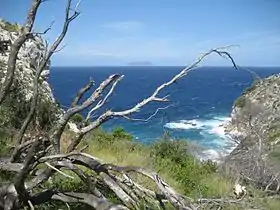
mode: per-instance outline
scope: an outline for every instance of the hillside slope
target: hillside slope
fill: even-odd
[[[227,132],[238,142],[238,145],[226,159],[225,165],[230,169],[231,173],[239,174],[244,178],[253,182],[262,188],[279,191],[279,181],[278,174],[280,167],[279,157],[280,129],[280,75],[274,75],[267,78],[260,80],[254,82],[251,87],[244,91],[244,92],[235,102],[231,115],[231,120],[226,127]]]
[[[0,124],[1,128],[8,126],[11,126],[17,128],[20,126],[22,121],[26,116],[28,112],[33,93],[33,80],[36,72],[36,68],[40,60],[45,56],[46,50],[46,44],[42,37],[38,36],[34,36],[33,39],[29,39],[22,47],[19,52],[16,67],[14,80],[12,86],[11,93],[0,109],[0,117],[1,121]],[[41,108],[37,113],[37,123],[41,128],[50,121],[54,117],[53,114],[54,109],[57,110],[57,106],[50,86],[47,81],[47,77],[49,73],[49,64],[46,69],[42,73],[39,89],[40,93],[39,104]],[[12,43],[19,37],[21,26],[0,20],[0,41],[10,41]],[[8,50],[0,53],[0,86],[4,81],[7,68],[8,57],[10,49],[10,46]]]

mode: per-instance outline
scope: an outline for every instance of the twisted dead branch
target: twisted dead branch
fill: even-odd
[[[91,155],[77,151],[77,147],[85,135],[97,128],[105,122],[113,118],[123,118],[131,120],[138,120],[133,115],[152,102],[169,102],[169,95],[159,96],[162,90],[183,78],[191,71],[197,69],[198,65],[209,55],[216,54],[230,60],[234,68],[238,68],[234,60],[227,51],[228,47],[215,48],[201,55],[197,60],[170,79],[156,88],[149,97],[141,100],[133,106],[123,110],[107,110],[96,117],[93,113],[102,109],[125,75],[114,74],[105,79],[94,91],[92,80],[78,92],[71,105],[47,133],[25,139],[24,136],[37,108],[39,92],[39,80],[42,72],[64,38],[71,22],[79,16],[77,9],[80,1],[76,4],[74,11],[71,9],[72,1],[68,0],[65,12],[65,18],[62,31],[56,40],[38,62],[33,83],[33,94],[30,110],[16,138],[16,145],[9,159],[0,159],[0,171],[17,172],[11,182],[0,187],[0,209],[17,209],[28,207],[32,209],[36,206],[52,200],[57,200],[67,203],[82,203],[97,209],[139,209],[144,202],[149,206],[156,206],[160,209],[165,209],[165,203],[170,203],[175,209],[197,210],[197,203],[192,199],[178,193],[157,174],[142,168],[129,166],[123,167],[112,164],[108,164]],[[39,5],[44,0],[34,0],[27,21],[23,34],[15,43],[9,58],[8,71],[4,85],[1,90],[0,103],[5,99],[12,81],[16,62],[16,56],[21,46],[27,39],[31,32]],[[78,179],[87,184],[87,192],[66,192],[62,190],[43,189],[39,186],[44,186],[49,179],[59,174],[68,179]],[[61,137],[72,117],[83,111],[88,111],[85,120],[70,140],[70,144],[64,154],[61,147]],[[142,185],[137,182],[135,174],[148,179],[155,184],[156,188]],[[121,205],[115,205],[110,202],[108,196],[109,192],[121,201]],[[156,115],[161,109],[167,109],[170,105],[163,108],[159,108],[149,117],[144,121],[147,121]],[[83,96],[90,91],[93,91],[88,98],[82,100]],[[108,188],[108,192],[103,191]],[[43,170],[39,170],[40,166]]]

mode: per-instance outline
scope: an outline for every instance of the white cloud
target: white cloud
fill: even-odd
[[[162,38],[148,38],[125,37],[121,38],[113,38],[105,41],[83,45],[76,47],[74,52],[84,56],[99,56],[120,58],[133,59],[137,58],[142,59],[164,58],[169,57],[176,57],[181,54],[170,41],[170,40]]]
[[[198,49],[203,48],[210,48],[223,46],[230,45],[236,45],[240,46],[240,49],[246,49],[250,47],[251,48],[255,50],[260,49],[264,47],[270,47],[278,43],[279,43],[280,40],[279,31],[275,31],[269,30],[271,31],[253,32],[249,32],[229,37],[219,37],[215,39],[207,40],[200,42],[195,45]]]
[[[77,43],[76,46],[72,45],[64,54],[66,56],[74,56],[89,60],[94,59],[101,62],[108,61],[125,64],[126,63],[137,60],[147,60],[157,64],[175,64],[183,65],[196,59],[200,54],[205,52],[212,48],[217,47],[226,46],[232,44],[237,44],[241,47],[234,47],[229,49],[229,51],[240,65],[253,65],[256,60],[260,62],[260,65],[266,61],[267,57],[271,57],[269,62],[274,62],[276,54],[280,54],[280,36],[274,32],[265,32],[259,33],[248,33],[235,36],[212,40],[208,40],[200,42],[193,42],[189,40],[176,37],[154,37],[146,36],[141,33],[134,34],[126,33],[124,35],[111,37],[105,37],[94,41],[90,43]],[[212,56],[203,63],[209,65],[231,65],[228,61],[217,56]],[[117,30],[128,30],[133,28],[132,24],[119,24],[119,26],[113,24],[105,26],[114,28]],[[134,31],[137,28],[135,23]]]

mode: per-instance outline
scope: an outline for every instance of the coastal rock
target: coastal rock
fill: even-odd
[[[28,112],[31,100],[33,96],[33,81],[36,74],[36,69],[40,62],[45,56],[47,49],[46,43],[42,37],[36,34],[32,39],[27,40],[23,45],[20,50],[17,57],[15,73],[10,95],[1,106],[0,109],[0,117],[1,121],[0,124],[2,127],[8,125],[14,127],[20,127],[24,118],[25,118]],[[39,96],[38,107],[36,113],[36,123],[40,122],[40,128],[43,124],[45,125],[56,118],[62,112],[58,107],[51,88],[47,80],[49,75],[50,61],[42,73],[39,82]],[[6,41],[10,40],[12,44],[19,36],[21,32],[21,26],[16,24],[12,24],[0,19],[0,41]],[[4,81],[7,69],[7,64],[11,46],[8,50],[0,53],[0,86]]]
[[[278,121],[280,117],[280,74],[276,74],[264,79],[259,80],[254,82],[251,87],[247,88],[244,92],[235,102],[232,111],[231,116],[231,120],[225,126],[227,133],[236,138],[241,139],[245,139],[256,135],[256,133],[260,133],[262,135],[263,141],[271,145],[275,145],[279,141],[280,135],[272,136],[270,135],[280,129],[280,122]]]
[[[17,65],[16,63],[15,80],[14,85],[17,84],[23,96],[25,96],[25,100],[29,102],[32,97],[33,93],[32,84],[33,86],[33,79],[35,75],[36,71],[36,67],[41,59],[43,58],[46,52],[46,47],[43,39],[39,36],[35,36],[31,39],[24,43],[18,54]],[[47,77],[49,73],[48,65],[47,68],[43,71],[41,76],[42,82],[40,86],[39,86],[41,94],[43,99],[54,103],[55,101],[53,94],[49,85],[46,81]],[[6,22],[0,19],[0,40],[11,40],[12,43],[17,39],[20,33],[19,31],[11,31],[7,30],[5,26]],[[8,56],[9,52],[5,52],[4,54],[0,54],[0,59],[1,65],[0,74],[1,84],[4,80],[4,76],[6,73],[6,65],[8,60]],[[20,25],[19,28],[20,31]]]
[[[250,181],[252,181],[260,187],[267,190],[275,190],[279,191],[278,183],[280,181],[277,175],[280,169],[280,164],[277,153],[280,155],[280,146],[279,148],[280,139],[280,73],[266,78],[255,81],[252,86],[245,90],[243,94],[235,101],[231,115],[231,119],[225,126],[226,132],[238,143],[236,148],[225,158],[224,164],[230,173],[237,174]]]

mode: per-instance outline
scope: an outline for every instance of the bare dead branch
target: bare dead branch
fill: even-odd
[[[155,91],[148,97],[139,102],[134,106],[133,107],[126,110],[120,111],[113,111],[109,110],[104,113],[101,115],[94,121],[91,124],[80,129],[80,134],[85,134],[96,128],[109,119],[115,117],[122,117],[131,118],[130,115],[137,112],[144,106],[153,101],[165,102],[168,101],[167,96],[163,97],[158,97],[158,94],[165,88],[171,85],[176,82],[180,79],[185,76],[191,71],[195,69],[199,63],[200,63],[208,56],[212,54],[217,54],[224,57],[228,58],[232,63],[235,69],[237,67],[231,55],[228,52],[224,51],[226,49],[231,46],[227,46],[229,47],[222,47],[213,49],[202,55],[193,63],[184,69],[168,81],[157,87]]]
[[[54,51],[54,53],[56,53],[62,51],[67,45],[68,44],[63,44],[60,48]]]
[[[28,15],[26,19],[25,27],[24,28],[27,33],[31,31],[33,27],[36,16],[36,15],[38,8],[42,2],[41,0],[34,0],[32,5],[29,11]]]
[[[0,158],[0,171],[4,171],[17,172],[21,172],[19,171],[23,168],[23,164],[19,163],[12,163],[10,162],[10,158]]]
[[[69,24],[80,14],[76,11],[73,12],[75,13],[71,16],[69,15],[71,4],[71,0],[68,0],[67,7],[66,5],[65,19],[62,31],[61,33],[50,48],[45,58],[43,58],[39,66],[37,70],[36,68],[36,73],[35,77],[33,81],[33,97],[31,103],[30,109],[28,115],[24,121],[19,133],[16,138],[16,147],[14,153],[15,154],[16,154],[16,150],[18,150],[18,145],[21,144],[23,136],[26,131],[28,127],[28,126],[32,120],[35,113],[37,102],[38,104],[39,88],[39,79],[43,70],[44,70],[48,62],[53,54],[64,38],[68,30]],[[11,161],[15,161],[16,157],[15,155],[11,157]]]
[[[18,195],[19,199],[23,200],[22,201],[27,203],[29,196],[29,194],[25,187],[25,180],[28,175],[35,160],[36,153],[39,146],[42,141],[41,137],[40,139],[39,137],[38,140],[34,142],[32,146],[29,150],[24,162],[23,167],[19,173],[15,176],[14,182],[14,186]]]
[[[114,210],[127,210],[129,209],[122,205],[114,205],[108,201],[104,199],[99,198],[91,194],[85,193],[67,192],[63,192],[45,191],[45,192],[37,194],[33,199],[33,204],[38,204],[43,203],[50,200],[58,200],[66,203],[83,203],[88,205],[95,209]]]
[[[77,113],[91,106],[94,102],[100,98],[103,91],[115,81],[119,79],[120,75],[115,74],[110,76],[100,84],[98,88],[93,92],[89,98],[84,101],[81,105],[79,105],[72,107],[66,111],[66,113],[62,116],[54,130],[52,137],[51,136],[53,143],[54,147],[57,153],[59,153],[60,147],[60,139],[65,127],[72,116]],[[83,95],[83,91],[86,89],[82,89],[81,92],[82,94],[78,94],[78,96],[74,100],[74,104],[76,104],[79,100],[79,98]]]
[[[31,210],[34,210],[34,207],[31,201],[29,200],[28,199],[28,203],[29,205]]]
[[[34,32],[31,34],[36,35],[42,35],[46,34],[49,30],[51,30],[53,25],[55,22],[56,21],[52,21],[50,25],[47,29],[44,30],[46,31],[40,32]]]
[[[119,81],[123,79],[122,78],[125,76],[123,75],[120,76],[120,77],[116,79],[111,87],[110,91],[107,94],[104,98],[105,99],[100,100],[97,105],[90,110],[87,115],[86,119],[85,119],[86,121],[89,120],[92,114],[92,112],[96,111],[97,110],[103,106],[111,95],[115,89],[116,86]]]
[[[85,93],[90,90],[90,88],[94,85],[94,81],[90,78],[90,79],[89,83],[84,86],[84,87],[79,90],[71,105],[71,108],[76,107],[74,106],[78,106],[77,105]]]
[[[169,108],[173,106],[174,106],[174,104],[170,104],[172,105],[169,105],[165,107],[161,107],[157,109],[156,110],[153,114],[151,114],[148,118],[144,119],[131,118],[127,116],[123,116],[124,118],[132,121],[140,121],[147,122],[158,114],[159,111],[168,109]]]
[[[52,169],[56,171],[62,175],[68,178],[73,179],[74,179],[74,177],[67,174],[61,171],[55,167],[50,164],[51,163],[45,162],[46,165]]]

